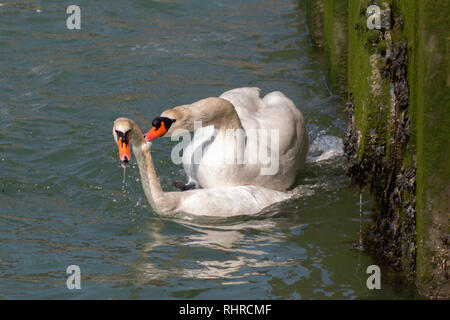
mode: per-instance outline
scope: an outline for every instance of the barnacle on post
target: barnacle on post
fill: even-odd
[[[381,104],[373,117],[377,123],[385,123],[386,116],[385,111],[390,110],[388,128],[384,128],[380,125],[365,128],[364,132],[365,138],[363,146],[358,145],[358,132],[355,126],[355,102],[351,94],[345,108],[348,118],[348,124],[344,141],[344,151],[346,156],[347,174],[351,179],[352,184],[357,186],[360,191],[367,185],[376,198],[373,217],[373,223],[366,227],[363,237],[364,246],[381,260],[387,262],[395,269],[406,268],[409,275],[413,277],[415,273],[416,243],[415,221],[416,217],[416,205],[415,160],[411,163],[404,163],[405,154],[410,136],[410,117],[408,112],[409,100],[409,88],[407,76],[408,59],[407,46],[405,42],[392,43],[382,40],[385,46],[389,47],[385,56],[380,58],[382,62],[379,72],[382,76],[381,81],[387,81],[392,89],[391,93],[390,106],[386,108]],[[390,35],[386,38],[382,30],[378,39],[390,39]],[[395,23],[401,23],[402,17],[395,17]],[[389,152],[386,150],[389,143]]]

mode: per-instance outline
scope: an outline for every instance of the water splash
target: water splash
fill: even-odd
[[[122,191],[125,191],[126,183],[126,167],[123,168],[123,172],[122,187]]]
[[[363,250],[362,237],[362,192],[360,192],[359,195],[359,224],[360,222],[359,229],[359,250]]]
[[[335,136],[323,134],[325,132],[321,131],[317,137],[312,141],[307,159],[308,162],[318,162],[330,159],[334,157],[341,156],[343,155],[343,140],[340,138]]]
[[[324,186],[317,183],[312,185],[303,184],[305,185],[300,185],[289,191],[287,192],[291,194],[292,194],[294,199],[302,197],[310,197],[314,195],[315,193],[315,189],[317,189]]]
[[[362,269],[360,268],[362,267],[361,260],[361,252],[363,251],[362,236],[362,193],[360,190],[359,197],[359,223],[360,221],[359,228],[359,241],[358,246],[355,245],[357,251],[358,251],[356,268],[355,269],[355,275],[361,284],[365,283],[362,277],[361,276]]]

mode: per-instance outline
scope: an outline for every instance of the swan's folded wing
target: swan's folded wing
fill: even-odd
[[[182,160],[184,169],[188,177],[189,183],[192,182],[198,184],[198,179],[197,175],[198,167],[204,153],[211,142],[213,138],[214,132],[214,126],[208,126],[199,128],[195,131],[192,140],[186,147],[183,151],[183,155]]]

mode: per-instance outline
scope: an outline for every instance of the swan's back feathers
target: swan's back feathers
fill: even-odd
[[[232,103],[241,121],[242,126],[245,130],[252,129],[256,129],[260,127],[258,120],[257,113],[266,106],[263,101],[260,97],[260,89],[255,87],[249,88],[238,88],[227,91],[223,93],[220,97],[227,100]]]
[[[304,165],[309,148],[309,141],[305,126],[303,115],[291,99],[279,91],[270,92],[261,99],[259,88],[238,88],[223,93],[221,97],[228,100],[234,105],[243,126],[245,130],[253,129],[257,129],[272,130],[278,131],[279,137],[279,168],[281,175],[277,175],[279,181],[273,186],[277,185],[276,189],[282,190],[287,188],[294,181],[297,170],[301,169]]]
[[[260,88],[254,87],[245,87],[243,88],[236,88],[225,92],[219,97],[225,99],[229,101],[237,108],[243,108],[253,113],[258,111],[260,109],[266,107],[260,97]]]
[[[276,190],[285,190],[291,186],[295,179],[298,170],[302,168],[305,162],[309,146],[308,136],[305,128],[303,116],[292,100],[279,91],[270,92],[261,99],[260,94],[260,89],[255,87],[246,87],[228,90],[219,97],[230,102],[233,106],[245,131],[246,144],[243,151],[244,165],[224,166],[224,159],[228,154],[223,150],[231,150],[237,153],[241,152],[240,147],[233,140],[228,138],[225,133],[216,137],[208,146],[208,150],[204,153],[199,166],[191,166],[187,161],[191,158],[183,156],[183,163],[191,181],[198,181],[198,185],[209,188],[231,185],[235,186],[242,185],[268,186]],[[263,163],[262,157],[258,156],[257,162],[252,161],[256,153],[270,156],[270,165]],[[271,167],[277,172],[270,173],[266,170],[261,170]],[[276,139],[275,133],[279,138],[272,144],[272,139]],[[193,138],[196,139],[197,132]],[[273,147],[276,142],[279,144]]]

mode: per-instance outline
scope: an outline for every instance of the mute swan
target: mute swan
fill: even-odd
[[[144,192],[154,211],[159,214],[164,215],[183,213],[194,215],[225,217],[240,215],[249,215],[258,213],[263,209],[277,202],[283,201],[293,197],[293,194],[276,191],[262,187],[249,186],[222,187],[207,189],[198,189],[181,192],[164,192],[158,180],[150,152],[151,142],[146,142],[138,125],[129,118],[119,118],[114,121],[113,132],[114,139],[119,146],[119,155],[122,166],[127,166],[131,157],[129,145],[132,145],[139,169]]]
[[[224,93],[219,97],[212,97],[200,100],[191,104],[179,106],[166,110],[152,122],[153,127],[146,135],[146,141],[162,136],[166,137],[177,136],[183,130],[194,131],[196,121],[201,121],[202,128],[196,130],[193,139],[183,152],[183,165],[189,179],[188,185],[174,185],[183,190],[198,187],[207,188],[244,185],[267,186],[275,190],[284,191],[293,184],[297,171],[304,166],[309,147],[309,140],[302,114],[291,100],[279,91],[272,92],[260,99],[260,88],[237,88]],[[229,134],[229,130],[242,131],[241,136],[236,139]],[[202,147],[201,159],[194,161],[194,154]],[[231,157],[239,158],[243,161],[225,161]],[[271,159],[264,159],[263,155],[271,155]],[[251,140],[251,133],[256,133]]]

